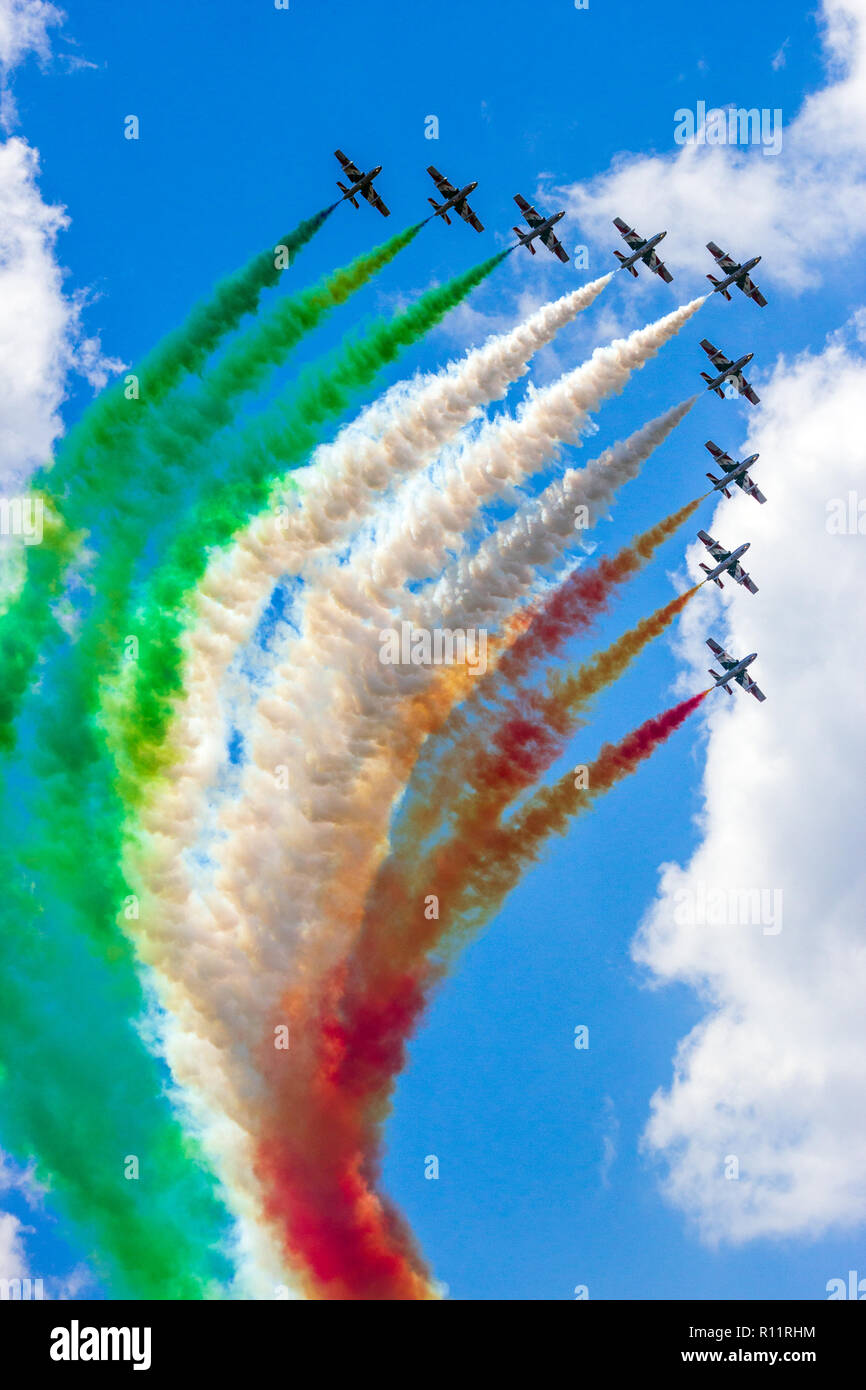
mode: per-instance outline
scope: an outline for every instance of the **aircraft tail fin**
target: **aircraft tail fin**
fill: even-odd
[[[712,668],[708,668],[708,673],[717,681],[721,681],[721,674]],[[722,688],[726,691],[728,695],[732,696],[733,692],[727,682]]]
[[[705,574],[710,574],[710,569],[709,564],[705,564],[701,559],[701,568]],[[713,582],[718,585],[720,589],[724,589],[724,584],[720,579],[718,574]]]
[[[707,277],[713,284],[717,288],[722,284],[716,277],[709,273]],[[724,298],[731,303],[732,297],[727,288],[720,290]]]
[[[634,265],[625,266],[626,256],[618,250],[614,250],[613,254],[630,273],[634,278],[638,278],[638,272]]]
[[[711,472],[707,472],[706,476],[716,487],[720,484],[722,480],[715,477]],[[719,489],[723,492],[724,496],[730,500],[731,494],[727,486],[723,486]]]
[[[711,386],[714,391],[719,397],[724,399],[724,393],[720,386],[712,386],[713,378],[707,373],[702,371],[700,374],[704,381]]]
[[[438,215],[440,212],[443,205],[438,204],[432,197],[428,197],[428,201]],[[451,220],[446,212],[442,211],[441,214],[446,225],[451,225]]]
[[[351,194],[349,189],[339,180],[337,180],[337,184],[344,196],[348,195],[350,201],[353,207],[357,209],[359,208],[359,204],[355,197]]]
[[[532,255],[536,254],[535,248],[531,241],[528,241],[523,244],[527,245],[529,250]],[[514,225],[513,230],[519,237],[523,237],[523,232],[521,228]]]

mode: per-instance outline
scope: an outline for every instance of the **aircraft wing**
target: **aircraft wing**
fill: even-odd
[[[754,482],[748,475],[744,475],[736,480],[741,489],[760,503],[766,503],[766,498]]]
[[[709,357],[714,366],[722,373],[726,372],[732,365],[732,361],[728,358],[708,340],[706,339],[700,341],[700,346]]]
[[[712,639],[707,639],[706,643],[716,657],[725,669],[729,669],[737,664],[737,660],[731,656],[717,643]]]
[[[733,258],[712,242],[707,243],[707,248],[714,257],[723,271],[728,275],[737,271],[740,267],[740,263],[736,262]]]
[[[747,672],[743,671],[739,675],[735,677],[736,682],[746,691],[751,694],[760,701],[764,701],[766,697],[755,682],[749,677]]]
[[[534,207],[525,200],[521,195],[517,194],[514,199],[522,213],[526,222],[532,227],[537,226],[544,220]]]
[[[446,200],[454,196],[457,191],[447,178],[438,171],[433,165],[427,167],[427,171],[436,184],[439,191]]]
[[[619,217],[615,217],[612,221],[624,239],[632,250],[635,250],[644,244],[644,239],[632,228]]]
[[[736,582],[744,587],[751,593],[758,593],[758,588],[747,573],[738,562],[734,567],[732,573],[732,577]]]
[[[475,213],[470,207],[465,197],[460,204],[456,205],[456,209],[463,220],[473,227],[477,232],[481,232],[485,229]]]
[[[715,560],[722,561],[728,558],[730,554],[723,546],[705,531],[701,530],[697,534],[707,549]]]
[[[374,187],[370,184],[363,191],[363,195],[368,202],[384,216],[390,216],[390,211]]]
[[[727,471],[736,467],[735,461],[725,452],[718,447],[712,440],[706,442],[705,446],[721,468]]]
[[[673,277],[663,262],[659,259],[654,250],[651,250],[647,256],[643,258],[649,268],[667,283],[672,283]]]
[[[758,404],[760,400],[750,383],[744,377],[740,376],[739,380],[740,384],[740,393],[753,404]]]
[[[541,235],[541,239],[546,246],[563,262],[568,262],[569,258],[568,254],[565,250],[553,231],[550,229]]]
[[[768,303],[766,299],[748,275],[745,275],[741,281],[737,282],[741,290],[761,307],[766,307]]]
[[[341,150],[337,149],[334,153],[341,164],[348,177],[354,182],[358,181],[364,176],[357,167]]]

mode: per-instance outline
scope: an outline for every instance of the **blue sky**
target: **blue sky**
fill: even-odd
[[[103,350],[131,364],[176,323],[216,279],[333,197],[339,144],[362,168],[381,163],[379,186],[393,216],[341,206],[291,272],[304,284],[426,212],[432,161],[455,182],[479,180],[472,202],[488,230],[436,223],[304,347],[311,360],[360,321],[471,265],[504,243],[515,216],[512,194],[571,187],[616,170],[628,157],[673,154],[674,111],[700,101],[782,110],[793,121],[806,94],[826,81],[814,15],[776,1],[761,6],[731,0],[723,10],[591,1],[585,12],[565,0],[541,5],[441,0],[434,7],[293,0],[287,12],[234,0],[71,4],[57,54],[74,54],[88,65],[29,63],[15,78],[21,132],[41,153],[41,190],[47,202],[64,204],[71,220],[59,243],[70,286],[88,293],[84,322]],[[651,1097],[671,1081],[672,1054],[706,1010],[682,983],[651,990],[629,944],[657,891],[659,864],[684,861],[696,847],[706,736],[698,722],[676,735],[645,769],[601,802],[524,881],[482,939],[470,945],[412,1046],[412,1064],[399,1083],[384,1171],[387,1189],[405,1211],[438,1275],[454,1298],[567,1299],[586,1283],[592,1298],[822,1298],[827,1278],[866,1265],[854,1228],[816,1236],[759,1237],[738,1248],[701,1243],[688,1213],[664,1201],[657,1164],[640,1146]],[[861,262],[841,258],[802,290],[795,271],[774,265],[767,247],[736,237],[738,210],[727,202],[695,211],[695,221],[741,259],[764,252],[757,276],[771,304],[711,302],[597,417],[598,433],[575,458],[587,458],[698,388],[705,334],[731,355],[755,351],[752,377],[759,390],[781,357],[819,352],[864,296]],[[518,251],[461,312],[395,368],[384,382],[435,367],[492,329],[515,322],[519,307],[580,284],[613,266],[614,234],[601,241],[571,215],[562,224],[563,243],[590,245],[589,271]],[[701,492],[711,437],[733,453],[743,446],[750,406],[706,396],[625,493],[593,538],[606,549]],[[540,360],[541,380],[569,368],[605,329],[635,326],[704,291],[691,265],[680,271],[673,236],[660,248],[677,278],[670,288],[643,274],[639,286],[624,278]],[[670,703],[682,663],[670,642],[658,642],[600,704],[574,761],[588,761],[604,738],[617,736]],[[672,575],[683,576],[685,541],[711,518],[710,504],[631,587],[602,629],[603,641],[672,595]],[[30,1248],[34,1266],[49,1273],[74,1259],[40,1218]],[[723,541],[750,539],[752,502],[732,503]],[[649,234],[659,229],[641,204],[608,208]],[[72,391],[62,411],[69,426],[91,399],[85,382]],[[136,113],[142,130],[137,142],[123,139],[123,118]],[[440,1158],[440,1180],[424,1181],[424,1156]],[[587,1024],[590,1051],[575,1051],[574,1025]],[[435,115],[439,140],[425,140],[425,118]],[[753,548],[750,570],[762,585],[760,550]],[[770,507],[783,505],[758,468]],[[737,592],[740,609],[763,601]],[[749,719],[772,719],[770,701]]]

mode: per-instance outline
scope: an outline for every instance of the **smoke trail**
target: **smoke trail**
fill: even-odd
[[[608,608],[617,588],[652,558],[656,549],[693,515],[701,501],[699,497],[638,536],[613,556],[600,558],[595,564],[572,572],[546,599],[523,616],[520,626],[506,633],[494,667],[472,684],[470,696],[452,709],[451,692],[432,692],[432,698],[416,697],[410,721],[388,739],[392,755],[399,755],[399,739],[408,735],[407,760],[418,743],[418,727],[431,735],[415,768],[400,819],[400,843],[407,845],[424,837],[443,817],[452,814],[452,794],[463,776],[471,788],[478,784],[471,772],[480,749],[498,723],[513,718],[528,744],[546,745],[545,730],[537,726],[551,719],[558,728],[562,712],[557,703],[520,684],[539,661],[556,655],[568,639],[589,629]],[[690,590],[643,621],[580,671],[578,677],[568,677],[578,707],[600,688],[618,677],[642,647],[668,625],[696,590]],[[562,682],[552,678],[551,689],[558,693]],[[515,768],[521,763],[514,747]],[[503,783],[507,778],[507,769],[502,769]]]
[[[225,1104],[229,1062],[215,1069],[206,1046],[195,1052],[194,1037],[202,1034],[203,1009],[211,1045],[242,1058],[244,1042],[236,1019],[251,1018],[250,1046],[257,1040],[260,1020],[281,989],[252,974],[252,963],[236,947],[224,907],[215,917],[198,889],[194,890],[181,856],[196,834],[223,741],[213,733],[220,726],[219,683],[233,650],[248,633],[277,576],[298,572],[313,553],[336,543],[393,479],[420,467],[488,401],[504,394],[510,383],[525,372],[532,355],[593,301],[611,278],[607,276],[540,308],[514,330],[493,339],[436,375],[420,377],[393,394],[390,413],[368,411],[358,426],[342,430],[334,444],[317,449],[299,503],[284,519],[269,511],[244,533],[229,553],[217,559],[197,596],[198,624],[188,636],[186,689],[170,739],[179,756],[169,783],[152,786],[153,802],[144,806],[140,824],[130,831],[126,871],[142,902],[139,949],[158,971],[163,996],[173,1015],[166,1044],[174,1074],[199,1094],[207,1090],[215,1107]],[[253,1094],[249,1077],[241,1065],[237,1085],[248,1095]],[[217,981],[231,979],[232,1001],[222,998]],[[234,1016],[235,1028],[227,1035],[216,1021]],[[283,947],[273,979],[282,978]],[[212,731],[203,742],[201,730]]]
[[[130,1004],[135,986],[89,953],[62,909],[53,912],[49,924],[21,864],[4,840],[2,863],[4,888],[0,959],[4,990],[0,1022],[0,1122],[6,1147],[24,1163],[36,1154],[39,1179],[50,1184],[54,1201],[76,1226],[84,1252],[117,1297],[165,1299],[213,1296],[230,1272],[222,1249],[229,1223],[193,1141],[183,1138],[165,1094],[165,1076],[138,1037]]]
[[[439,848],[421,873],[387,860],[366,908],[364,927],[349,961],[331,974],[319,1017],[316,1044],[305,1034],[307,1078],[302,1086],[296,1070],[275,1078],[286,1113],[294,1115],[292,1127],[277,1119],[261,1150],[260,1166],[271,1183],[271,1207],[285,1222],[287,1247],[304,1261],[320,1297],[411,1297],[412,1280],[429,1296],[430,1281],[418,1252],[404,1243],[401,1219],[377,1192],[383,1125],[395,1079],[405,1062],[407,1041],[446,965],[435,953],[445,936],[481,925],[496,909],[549,836],[640,765],[701,704],[705,691],[641,725],[618,744],[606,744],[590,767],[587,788],[577,796],[571,778],[538,792],[509,826],[490,820],[472,845],[450,841]],[[439,907],[438,918],[424,908],[432,893]],[[317,1165],[310,1164],[310,1150],[315,1142]]]
[[[209,299],[194,308],[183,325],[165,336],[138,368],[139,400],[145,410],[157,405],[185,375],[197,371],[219,342],[239,325],[244,316],[256,311],[262,293],[277,283],[281,275],[325,222],[334,205],[301,222],[273,249],[258,253],[247,265],[218,284]],[[131,413],[123,384],[116,383],[101,395],[67,439],[53,468],[49,468],[35,485],[62,484],[68,479],[89,477],[93,454],[112,447],[123,433],[136,426],[135,413]]]
[[[90,500],[98,495],[103,548],[87,577],[94,593],[83,632],[70,652],[55,658],[54,668],[42,685],[36,718],[42,729],[37,746],[50,799],[44,810],[45,823],[54,827],[65,817],[67,834],[53,839],[66,847],[74,867],[79,862],[72,848],[83,839],[83,849],[102,858],[105,872],[86,885],[88,923],[100,934],[113,933],[116,906],[125,894],[117,863],[117,804],[110,792],[112,770],[103,753],[97,723],[100,675],[122,649],[124,635],[129,631],[128,596],[137,556],[152,541],[154,524],[172,502],[171,478],[189,494],[189,470],[200,471],[195,457],[184,451],[176,424],[189,420],[189,400],[173,398],[155,415],[163,446],[133,469],[127,469],[126,490],[117,499],[119,458],[113,456]],[[312,288],[286,301],[245,339],[204,381],[199,397],[215,403],[218,419],[205,409],[197,417],[201,432],[231,415],[231,390],[251,386],[282,349],[321,319],[328,308],[345,300],[414,238],[422,224],[417,224]],[[65,886],[64,898],[74,893],[80,878],[74,870]],[[104,908],[95,902],[96,884],[104,884]],[[136,442],[148,449],[146,424]],[[63,728],[63,743],[58,750],[54,731]],[[102,763],[101,787],[91,785]],[[90,807],[86,824],[81,806]],[[141,473],[147,486],[135,486]]]
[[[278,673],[287,712],[270,717],[275,701],[262,701],[256,723],[263,748],[252,753],[259,768],[284,761],[284,754],[274,758],[274,745],[299,751],[295,793],[312,808],[310,818],[328,828],[314,830],[320,854],[328,833],[356,845],[355,815],[345,798],[340,798],[340,814],[334,814],[335,786],[351,787],[360,757],[387,759],[397,704],[429,679],[429,672],[390,669],[399,679],[384,684],[377,633],[391,624],[390,590],[440,563],[448,545],[457,545],[478,507],[498,489],[516,482],[555,453],[561,439],[572,437],[588,413],[608,392],[621,389],[632,370],[646,362],[704,302],[700,299],[596,353],[584,365],[532,398],[519,417],[490,426],[449,464],[443,480],[422,479],[420,487],[404,489],[394,504],[394,529],[383,536],[377,533],[353,552],[349,566],[332,565],[304,598],[304,635],[289,644]],[[674,426],[689,407],[689,401],[609,453],[620,462],[622,475]],[[378,790],[373,790],[374,771],[364,762],[363,820],[369,824],[381,824],[397,788],[393,762],[378,777]],[[310,731],[326,718],[331,730],[351,728],[351,734],[330,755],[326,774],[305,753]],[[264,824],[289,809],[265,776],[256,779],[269,807],[259,809]],[[319,861],[326,875],[339,877],[332,856]],[[434,627],[435,618],[420,600],[420,623]],[[297,855],[305,863],[300,876],[309,884],[306,862],[312,850],[308,843]],[[276,872],[286,873],[270,851]],[[299,902],[303,892],[293,876]],[[339,911],[340,895],[331,899]]]
[[[62,590],[64,577],[83,536],[72,534],[97,512],[103,525],[110,524],[109,505],[129,480],[131,438],[184,375],[198,370],[206,358],[248,313],[255,312],[262,292],[273,285],[331,213],[330,207],[303,222],[272,251],[259,253],[245,268],[220,283],[209,300],[195,308],[184,325],[166,336],[137,370],[138,398],[129,400],[123,383],[116,383],[100,395],[60,447],[56,462],[39,472],[33,486],[53,513],[52,533],[39,547],[28,547],[25,583],[19,596],[0,617],[0,670],[10,673],[0,689],[0,751],[13,747],[12,725],[32,674],[37,655],[53,626],[49,606]],[[231,352],[205,393],[199,412],[205,422],[214,416],[213,403],[221,398],[224,410],[229,392],[244,389],[245,378],[252,386],[261,372],[261,361],[244,369],[243,354]],[[296,329],[289,311],[278,307],[269,323],[259,356],[277,350],[280,329]],[[355,282],[363,257],[320,288],[323,299],[331,292],[339,304]],[[167,469],[180,478],[188,477],[188,464],[177,439],[166,441],[164,431],[160,439],[171,446]],[[132,524],[119,551],[132,559],[138,547],[129,552],[126,542],[148,536],[147,521]],[[317,301],[305,302],[299,317],[310,316]],[[189,431],[191,406],[180,407]],[[156,486],[156,504],[164,509],[165,502]],[[113,593],[117,586],[109,582],[103,592]]]
[[[480,407],[504,394],[512,382],[525,373],[532,356],[591,303],[611,279],[610,274],[539,309],[513,331],[494,338],[442,372],[409,383],[396,393],[389,415],[368,409],[356,426],[344,428],[334,444],[317,448],[295,506],[263,512],[237,539],[228,553],[214,556],[196,599],[196,621],[185,637],[188,688],[195,694],[195,706],[176,721],[175,745],[182,760],[185,749],[198,749],[198,735],[185,733],[185,727],[212,727],[219,714],[215,696],[233,648],[248,640],[276,581],[283,575],[296,575],[317,553],[340,542],[394,480],[418,471],[479,412]],[[200,783],[201,776],[180,764],[175,779],[190,788]]]
[[[619,488],[637,476],[644,461],[665,441],[698,399],[691,396],[606,450],[582,470],[568,469],[560,479],[556,479],[536,498],[526,500],[510,520],[502,525],[467,559],[458,559],[436,584],[429,605],[430,611],[441,611],[455,625],[472,622],[490,623],[513,608],[515,602],[530,591],[536,571],[555,563],[580,535],[607,512]],[[576,515],[582,510],[580,527]]]
[[[595,350],[587,361],[546,388],[532,393],[517,415],[488,423],[475,440],[449,459],[438,475],[421,479],[405,488],[395,502],[392,531],[383,538],[377,535],[356,559],[354,567],[368,563],[374,583],[383,591],[397,590],[407,579],[415,581],[438,574],[450,551],[462,549],[467,531],[486,502],[506,492],[558,457],[563,443],[577,444],[592,411],[624,388],[634,370],[640,369],[677,333],[705,301],[702,297],[620,340]],[[670,421],[666,416],[646,427],[646,437],[635,444],[635,459],[620,460],[613,450],[592,476],[594,483],[608,475],[625,481],[637,471],[641,446],[646,457],[691,406],[691,401],[676,408]],[[575,501],[585,499],[579,492],[572,502],[572,523]]]
[[[182,684],[180,640],[188,595],[206,569],[210,548],[226,546],[248,516],[266,503],[269,491],[284,470],[300,465],[316,444],[323,424],[341,413],[381,370],[432,329],[510,254],[506,250],[423,296],[411,308],[391,320],[376,322],[361,338],[345,344],[329,367],[304,371],[290,407],[269,412],[249,429],[242,442],[229,448],[217,494],[201,501],[192,511],[154,582],[139,619],[143,637],[131,701],[122,711],[115,706],[120,736],[118,749],[128,800],[140,795],[140,782],[162,766],[160,745]]]

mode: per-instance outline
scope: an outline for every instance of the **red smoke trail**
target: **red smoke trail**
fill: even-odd
[[[518,729],[527,721],[559,727],[563,737],[573,732],[573,725],[558,726],[556,711],[535,692],[521,684],[529,670],[556,653],[569,638],[588,630],[607,609],[618,586],[634,575],[698,508],[699,497],[636,537],[612,557],[603,557],[591,566],[574,572],[535,609],[521,613],[505,638],[506,648],[497,666],[473,685],[471,697],[452,710],[443,679],[415,701],[403,729],[394,735],[394,753],[406,742],[413,751],[403,757],[408,773],[417,754],[417,728],[431,736],[409,788],[411,794],[400,821],[401,846],[418,843],[454,811],[454,798],[465,794],[466,784],[477,785],[479,779],[465,769],[490,761],[486,748],[491,737],[498,744],[503,727],[513,718]],[[635,629],[635,651],[656,632],[652,624],[668,622],[687,598],[662,609]],[[631,639],[627,637],[609,651],[607,681],[625,669],[621,660]],[[525,739],[545,739],[544,731],[531,734],[524,726]],[[585,699],[595,691],[586,689]],[[619,660],[619,671],[611,670]]]
[[[487,921],[550,836],[640,765],[699,707],[706,691],[647,721],[617,744],[606,744],[589,768],[587,787],[576,791],[570,776],[537,792],[510,823],[477,817],[471,842],[462,824],[418,866],[389,858],[380,871],[367,904],[363,929],[348,961],[330,976],[321,1013],[303,1022],[300,1054],[269,1069],[278,1100],[273,1123],[259,1154],[259,1171],[270,1189],[269,1213],[282,1225],[288,1254],[306,1270],[314,1296],[341,1299],[412,1299],[436,1297],[425,1263],[398,1211],[378,1192],[383,1128],[396,1078],[405,1063],[407,1043],[447,963],[436,951]]]

